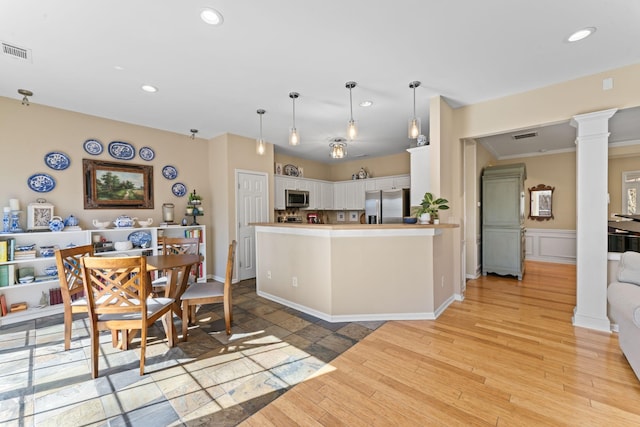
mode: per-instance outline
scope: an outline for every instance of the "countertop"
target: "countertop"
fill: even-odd
[[[460,224],[417,224],[362,224],[356,223],[334,224],[319,224],[297,223],[280,223],[275,222],[271,223],[251,223],[252,226],[271,227],[299,228],[310,229],[337,230],[373,230],[406,229],[423,229],[427,228],[436,229],[445,229],[458,228]]]

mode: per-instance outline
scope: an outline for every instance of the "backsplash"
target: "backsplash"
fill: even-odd
[[[293,208],[292,209],[280,210],[274,210],[274,217],[276,222],[288,222],[288,218],[295,217],[299,217],[302,219],[302,223],[308,223],[307,218],[307,214],[316,214],[321,224],[348,224],[361,223],[363,219],[364,210],[335,211],[331,210],[305,210]]]

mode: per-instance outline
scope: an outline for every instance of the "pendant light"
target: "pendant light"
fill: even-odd
[[[356,138],[357,134],[357,127],[356,123],[353,118],[352,99],[352,89],[357,86],[357,83],[353,81],[350,81],[345,84],[345,87],[349,89],[350,105],[350,119],[348,123],[347,131],[347,135],[350,141],[352,141]]]
[[[329,144],[330,148],[330,157],[334,159],[341,159],[347,156],[347,145],[344,138],[337,137],[333,139],[331,143]]]
[[[293,146],[295,146],[299,145],[300,141],[299,135],[295,126],[295,101],[300,95],[299,93],[295,92],[291,92],[290,91],[289,96],[292,100],[293,106],[293,125],[290,131],[289,140],[289,144]]]
[[[421,133],[421,123],[420,119],[416,115],[415,89],[420,86],[421,82],[419,81],[414,81],[409,84],[409,88],[413,89],[413,117],[409,120],[408,129],[408,135],[409,139],[416,139]]]
[[[266,148],[265,143],[263,138],[262,125],[262,116],[267,112],[263,109],[259,109],[258,108],[257,113],[259,115],[260,121],[260,136],[257,142],[256,150],[258,155],[264,155]]]

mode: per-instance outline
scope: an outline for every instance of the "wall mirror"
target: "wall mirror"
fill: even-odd
[[[530,208],[528,218],[541,221],[544,220],[549,220],[554,218],[552,210],[552,198],[555,187],[546,186],[543,183],[529,189],[530,197]]]

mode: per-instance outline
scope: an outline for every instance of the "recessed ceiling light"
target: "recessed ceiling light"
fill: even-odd
[[[362,101],[359,105],[362,107],[368,107],[372,106],[373,102],[368,100],[366,101]]]
[[[592,34],[596,31],[596,27],[588,27],[583,29],[582,29],[575,32],[568,37],[567,41],[570,42],[575,42],[584,39]]]
[[[115,68],[114,69],[119,71],[123,71],[124,69],[124,67],[117,65],[113,67]]]
[[[210,8],[206,8],[201,11],[200,16],[203,21],[208,24],[216,26],[222,25],[224,19],[221,13],[216,10]]]
[[[157,92],[158,90],[158,88],[154,86],[145,84],[141,86],[142,90],[146,92],[153,93]]]

